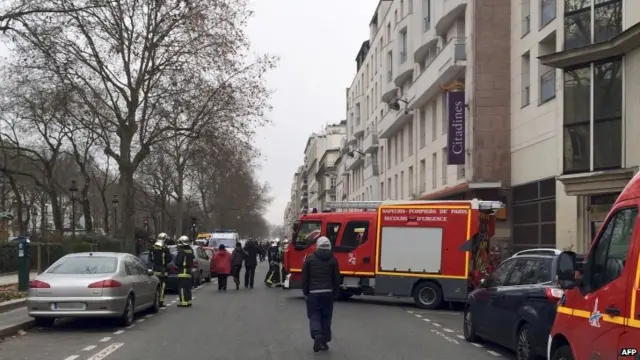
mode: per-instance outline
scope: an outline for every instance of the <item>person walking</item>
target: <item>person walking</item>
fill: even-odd
[[[192,271],[194,264],[195,257],[194,252],[189,242],[189,237],[182,235],[177,242],[177,252],[174,263],[178,270],[178,286],[179,300],[178,307],[188,307],[192,306]]]
[[[172,255],[169,249],[166,245],[165,242],[168,237],[166,233],[160,233],[155,243],[152,247],[149,253],[149,260],[152,265],[152,269],[154,273],[160,280],[160,300],[159,298],[160,307],[164,307],[164,301],[166,289],[167,275],[167,267],[172,259]]]
[[[239,290],[240,284],[240,275],[243,264],[246,254],[242,247],[242,244],[239,242],[237,242],[233,251],[231,255],[231,274],[234,280],[236,286],[236,290]]]
[[[269,265],[269,270],[265,278],[265,284],[269,287],[275,286],[279,286],[281,282],[280,275],[280,265],[281,259],[279,250],[277,240],[273,240],[272,245],[266,251],[268,259]]]
[[[217,273],[218,283],[218,291],[227,291],[227,283],[228,277],[231,272],[231,254],[227,251],[224,244],[220,244],[218,250],[215,254],[213,260],[215,273]]]
[[[245,268],[244,283],[244,287],[253,289],[254,285],[255,271],[258,263],[257,256],[261,253],[261,249],[258,246],[254,240],[249,240],[245,245],[244,250],[246,254],[245,261],[244,260]]]
[[[328,344],[331,340],[331,328],[334,300],[339,293],[341,279],[338,261],[333,254],[330,240],[326,237],[322,236],[316,242],[316,250],[305,259],[302,270],[302,289],[306,299],[307,316],[309,320],[310,334],[314,341],[313,348],[314,352],[329,350]]]

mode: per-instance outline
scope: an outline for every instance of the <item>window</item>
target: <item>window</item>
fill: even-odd
[[[387,199],[392,199],[392,180],[390,176],[387,180]]]
[[[512,211],[513,215],[512,220],[513,224],[512,241],[512,247],[514,252],[534,248],[544,248],[555,247],[556,241],[556,180],[552,178],[536,182],[515,186],[513,188]]]
[[[551,22],[552,20],[556,18],[556,0],[540,0],[540,23],[541,21],[540,27],[541,29]]]
[[[435,141],[437,138],[437,108],[436,103],[434,100],[431,104],[431,113],[432,141]]]
[[[446,134],[447,132],[449,119],[448,118],[448,92],[444,92],[442,96],[441,104],[442,114],[442,134]]]
[[[445,147],[442,150],[441,168],[442,176],[442,185],[446,185],[448,180],[447,176],[448,168],[447,169],[448,163],[448,149],[449,148]]]
[[[368,240],[369,221],[351,221],[347,223],[341,239],[340,245],[333,250],[339,252],[348,252],[358,247],[363,244]]]
[[[385,185],[383,180],[380,184],[380,198],[381,200],[385,200],[386,198],[385,189]]]
[[[521,73],[522,71],[521,92],[522,96],[521,103],[521,107],[524,107],[530,104],[530,100],[530,54],[529,52],[523,54],[521,58]]]
[[[565,50],[571,49],[591,44],[610,40],[622,32],[622,0],[565,0],[565,42],[564,46]]]
[[[341,223],[328,223],[326,226],[326,236],[330,241],[333,247],[335,248],[341,226]]]
[[[381,169],[385,170],[385,157],[384,146],[381,146],[379,152],[380,152],[379,156],[380,160],[380,165]]]
[[[397,173],[394,177],[394,195],[393,199],[396,200],[400,199],[399,198],[399,185],[398,176]]]
[[[308,247],[313,244],[321,232],[321,222],[317,221],[303,221],[299,226],[298,232],[293,237],[293,242],[294,248],[298,249],[302,249]]]
[[[531,7],[530,0],[522,0],[521,2],[522,16],[522,23],[521,36],[523,37],[529,33],[531,29]]]
[[[515,259],[509,259],[499,265],[496,269],[491,275],[488,282],[487,286],[492,287],[502,286],[506,281],[515,263]]]
[[[432,187],[434,190],[437,186],[437,153],[433,153],[432,156]]]
[[[546,70],[540,77],[540,103],[542,104],[555,98],[556,94],[556,68],[551,68]]]
[[[516,259],[511,272],[507,280],[501,284],[504,286],[509,286],[520,285],[525,275],[526,269],[527,259]]]
[[[392,166],[392,138],[389,139],[389,144],[387,148],[387,170],[390,170]]]
[[[390,43],[391,37],[391,25],[389,22],[387,25],[386,31],[386,35],[387,41],[389,41]]]
[[[423,158],[420,162],[419,177],[421,178],[419,179],[420,183],[419,192],[422,193],[426,191],[426,160],[424,159]]]
[[[619,210],[609,221],[597,242],[584,267],[585,271],[582,284],[583,290],[590,292],[597,290],[615,280],[622,274],[627,258],[638,213],[637,208],[633,207]]]
[[[400,33],[400,64],[404,64],[407,60],[408,56],[407,52],[408,46],[407,42],[408,42],[407,30],[405,27]]]
[[[422,4],[423,18],[423,32],[424,32],[428,31],[431,27],[431,0],[423,0]]]
[[[400,178],[400,188],[399,199],[403,199],[405,198],[404,185],[404,171],[401,171]]]
[[[399,134],[399,145],[400,161],[403,161],[404,159],[404,129],[402,129]]]
[[[565,70],[564,81],[564,173],[572,173],[594,171],[618,168],[622,167],[622,64],[621,59],[609,59],[578,68]],[[591,143],[590,135],[593,130],[593,143]],[[591,98],[595,100],[591,103]]]
[[[46,273],[55,274],[108,274],[113,273],[117,270],[118,264],[118,260],[116,257],[108,256],[74,256],[70,257],[62,258],[48,269],[47,268]]]
[[[420,110],[420,115],[419,124],[420,130],[419,128],[420,134],[420,147],[421,149],[425,147],[426,145],[426,107],[421,109]]]
[[[408,170],[408,191],[410,196],[412,196],[415,194],[414,183],[414,171],[413,166],[410,166]]]
[[[408,156],[412,156],[413,155],[414,147],[414,135],[413,122],[412,122],[408,124]]]

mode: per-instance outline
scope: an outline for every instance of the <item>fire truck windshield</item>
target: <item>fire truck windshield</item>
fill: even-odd
[[[321,233],[321,222],[317,221],[302,221],[298,227],[298,231],[293,234],[292,241],[294,248],[298,249],[302,249],[306,248],[315,243],[315,242]]]

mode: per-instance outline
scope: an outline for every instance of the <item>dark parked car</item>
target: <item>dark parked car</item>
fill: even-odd
[[[464,335],[467,341],[476,342],[482,339],[499,344],[516,351],[517,360],[530,360],[540,356],[546,356],[546,348],[550,331],[556,315],[557,302],[562,298],[563,292],[556,283],[555,278],[558,256],[562,250],[552,249],[532,249],[519,252],[499,265],[490,276],[482,280],[481,287],[470,294],[464,309]]]
[[[212,277],[211,270],[210,261],[209,257],[206,253],[200,246],[192,245],[196,259],[194,262],[194,269],[192,269],[192,278],[195,286],[198,286],[204,282],[210,282]],[[177,268],[172,261],[168,266],[168,275],[166,288],[170,291],[174,291],[177,290],[177,275],[178,271]],[[138,256],[149,268],[152,268],[149,258],[149,252],[145,251]],[[168,247],[174,259],[177,253],[177,248],[174,244]]]

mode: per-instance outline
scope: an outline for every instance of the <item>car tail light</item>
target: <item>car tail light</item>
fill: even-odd
[[[91,288],[114,288],[122,286],[123,285],[119,282],[115,280],[102,280],[104,281],[100,281],[92,283],[87,287]]]
[[[46,288],[50,288],[51,286],[47,283],[42,281],[36,280],[32,280],[34,281],[29,282],[28,287],[31,288],[37,289]]]
[[[551,301],[556,302],[558,302],[562,297],[564,293],[564,291],[560,289],[554,288],[546,288],[545,290],[547,298]]]

